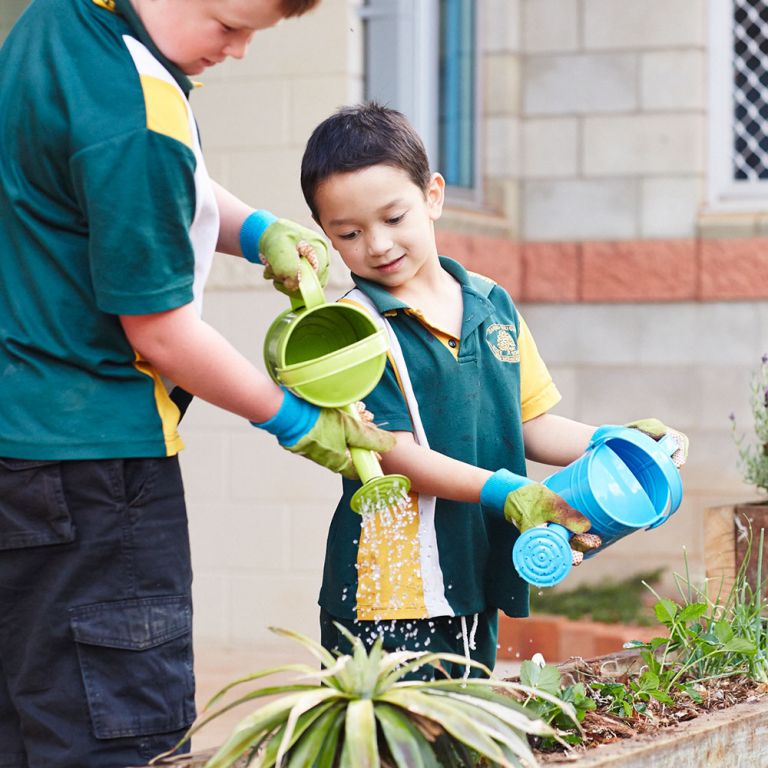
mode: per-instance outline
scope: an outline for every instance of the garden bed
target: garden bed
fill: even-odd
[[[674,706],[664,705],[652,700],[649,707],[650,716],[620,717],[600,708],[586,714],[582,723],[584,734],[583,743],[566,751],[537,751],[537,757],[543,765],[567,764],[592,768],[648,768],[648,764],[684,768],[714,764],[721,768],[768,765],[768,686],[741,677],[714,681],[702,687],[702,701],[697,704],[686,696],[677,697]],[[637,653],[631,651],[591,660],[576,659],[560,667],[564,683],[596,681],[604,676],[619,680],[639,671],[641,660]]]

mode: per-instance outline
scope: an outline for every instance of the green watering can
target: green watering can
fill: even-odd
[[[320,407],[340,408],[355,418],[361,417],[354,404],[372,391],[383,374],[389,344],[386,331],[378,326],[367,312],[351,304],[327,302],[315,271],[305,258],[300,258],[299,291],[290,295],[291,308],[278,316],[267,330],[264,349],[266,367],[273,380],[303,399]],[[359,513],[368,509],[376,509],[409,491],[411,482],[404,475],[385,475],[374,452],[357,448],[350,448],[353,463],[363,485],[353,496],[351,502],[352,509]]]

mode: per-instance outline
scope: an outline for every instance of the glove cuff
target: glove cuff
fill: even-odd
[[[315,426],[320,414],[320,408],[297,397],[283,387],[284,395],[283,402],[275,415],[265,422],[250,422],[253,426],[263,429],[276,436],[280,444],[285,447],[293,446]]]
[[[255,210],[245,219],[241,227],[239,235],[240,246],[244,257],[251,263],[261,264],[259,244],[262,236],[268,227],[277,220],[276,216],[268,211],[264,210]]]
[[[506,469],[500,469],[491,476],[485,483],[481,490],[480,499],[482,505],[494,508],[499,510],[503,510],[508,494],[526,485],[535,482],[529,478],[516,474]]]

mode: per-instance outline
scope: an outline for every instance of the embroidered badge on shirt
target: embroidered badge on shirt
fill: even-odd
[[[514,337],[515,329],[514,325],[505,325],[494,323],[486,330],[486,340],[495,357],[502,362],[511,363],[520,363],[520,354]]]

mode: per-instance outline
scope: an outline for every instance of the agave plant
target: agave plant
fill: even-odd
[[[285,766],[289,768],[429,768],[474,766],[484,757],[483,765],[537,766],[525,735],[557,737],[556,731],[524,705],[533,696],[551,701],[578,726],[573,708],[558,698],[523,685],[488,678],[419,680],[405,679],[418,668],[429,664],[440,670],[441,662],[470,665],[491,674],[484,665],[447,653],[383,652],[380,637],[368,652],[362,641],[341,628],[352,644],[353,654],[336,656],[306,636],[285,629],[271,628],[275,633],[298,641],[321,662],[321,670],[306,664],[290,664],[260,671],[226,685],[206,706],[206,712],[187,734],[185,740],[207,723],[236,706],[263,697],[275,697],[241,720],[225,743],[207,763],[205,768],[228,768],[245,756],[248,765],[266,768]],[[232,689],[283,672],[300,673],[296,683],[276,686],[262,685],[223,705],[223,699]]]

